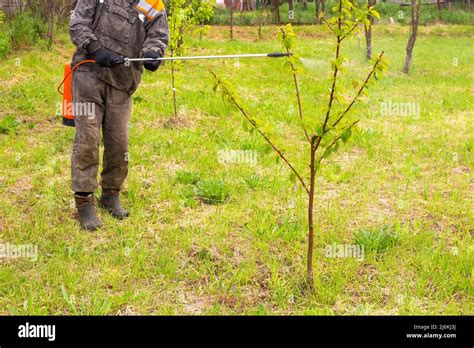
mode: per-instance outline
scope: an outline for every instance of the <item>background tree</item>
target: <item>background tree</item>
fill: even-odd
[[[44,19],[47,24],[47,31],[46,38],[48,42],[48,48],[51,48],[54,40],[54,34],[57,26],[60,26],[67,22],[69,18],[69,13],[76,1],[72,0],[27,0],[26,5],[29,10],[34,14],[38,14]]]
[[[323,17],[325,8],[325,0],[313,0],[315,1],[316,15],[318,19],[318,23],[322,23],[322,22],[321,18]]]
[[[366,23],[364,23],[364,29],[366,41],[366,56],[367,60],[373,59],[372,58],[372,28],[374,21],[374,19],[371,15],[370,17],[366,19]],[[376,0],[368,0],[368,7],[373,9],[376,3]],[[380,17],[377,18],[380,19]]]
[[[271,0],[272,2],[272,8],[274,19],[274,23],[278,24],[281,22],[280,13],[280,7],[281,3],[280,0]]]
[[[214,15],[215,0],[192,0],[191,4],[192,8],[192,23],[197,27],[197,31],[199,35],[201,41],[203,37],[209,30],[211,28],[207,25]]]
[[[411,17],[410,30],[409,37],[406,49],[406,56],[405,63],[403,68],[403,72],[407,74],[409,73],[410,66],[411,66],[413,50],[416,41],[419,22],[421,0],[411,0]]]

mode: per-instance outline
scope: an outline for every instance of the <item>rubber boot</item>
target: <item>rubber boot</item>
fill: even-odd
[[[94,206],[94,198],[93,194],[89,194],[91,195],[85,196],[75,195],[75,200],[78,213],[78,217],[81,227],[86,230],[90,231],[94,231],[102,227],[102,223],[97,217],[96,212]]]
[[[124,219],[130,215],[122,206],[119,199],[119,190],[111,190],[103,189],[101,197],[99,201],[99,205],[103,208],[107,210],[114,218],[120,219]]]

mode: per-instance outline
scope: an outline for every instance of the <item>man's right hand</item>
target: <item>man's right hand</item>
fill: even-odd
[[[105,48],[101,47],[96,50],[94,54],[95,56],[96,64],[103,68],[110,68],[115,67],[115,66],[124,62],[124,57],[113,52]]]
[[[95,56],[96,64],[103,68],[110,68],[114,67],[119,64],[124,63],[124,57],[113,52],[105,48],[100,46],[96,41],[92,41],[88,47],[87,46],[87,51]]]

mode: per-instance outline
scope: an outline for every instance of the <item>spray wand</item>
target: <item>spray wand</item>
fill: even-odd
[[[195,60],[218,59],[228,59],[251,58],[276,58],[289,57],[293,54],[291,52],[285,53],[276,52],[272,53],[247,54],[225,55],[192,56],[174,57],[150,58],[133,58],[121,57],[114,62],[117,64],[123,64],[128,67],[133,63],[141,63],[149,61],[178,61]],[[64,78],[63,80],[57,89],[59,93],[63,95],[63,124],[70,126],[74,126],[74,121],[75,117],[73,111],[69,110],[69,106],[73,105],[72,90],[72,74],[80,65],[91,63],[95,63],[95,60],[85,60],[73,66],[69,64],[65,64]],[[60,90],[64,84],[64,91]]]
[[[223,55],[196,56],[169,57],[157,58],[124,58],[123,63],[127,66],[129,66],[131,62],[136,62],[159,61],[178,61],[195,60],[218,59],[227,59],[250,58],[275,58],[288,57],[292,55],[292,53],[285,53],[275,52],[273,53],[251,54]]]

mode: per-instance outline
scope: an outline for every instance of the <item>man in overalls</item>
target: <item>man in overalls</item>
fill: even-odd
[[[96,230],[102,226],[94,208],[94,192],[98,189],[97,175],[99,159],[100,130],[102,129],[104,146],[103,167],[101,174],[101,185],[102,191],[99,204],[116,218],[121,219],[128,217],[128,212],[123,209],[119,200],[119,193],[128,173],[128,131],[131,112],[131,97],[140,82],[143,69],[141,64],[133,63],[129,66],[123,65],[124,57],[133,58],[137,57],[154,58],[164,57],[168,42],[168,26],[166,14],[162,0],[79,0],[74,10],[69,28],[71,39],[77,49],[72,61],[73,65],[85,60],[95,60],[96,64],[83,64],[74,73],[72,83],[72,95],[74,103],[93,103],[94,117],[75,117],[76,134],[73,148],[71,169],[72,175],[72,184],[81,227],[87,230]],[[144,64],[146,70],[155,71],[160,67],[160,61],[151,61]]]

